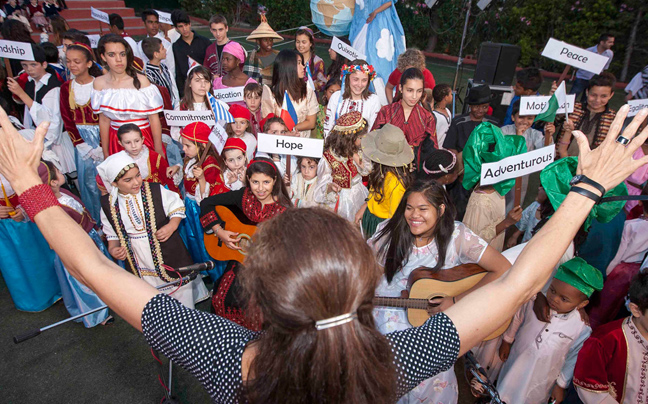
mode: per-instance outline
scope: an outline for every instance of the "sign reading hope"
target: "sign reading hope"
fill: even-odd
[[[212,111],[185,111],[165,110],[163,111],[166,122],[170,126],[183,127],[194,122],[202,122],[212,127],[215,123],[215,118]]]
[[[628,117],[635,116],[639,111],[643,109],[648,108],[648,99],[638,99],[636,100],[630,100],[629,99],[628,104],[630,108],[629,110]]]
[[[486,163],[482,164],[481,173],[481,179],[480,183],[482,186],[495,184],[505,180],[516,178],[521,176],[540,171],[545,167],[554,161],[555,151],[555,144],[548,146],[526,153],[509,157],[493,163]]]
[[[591,72],[598,75],[603,70],[608,60],[607,57],[598,54],[552,38],[550,38],[547,43],[541,55],[568,65]]]
[[[94,19],[107,24],[110,25],[109,16],[107,13],[97,9],[93,7],[91,7],[91,17]]]
[[[520,100],[520,109],[519,116],[532,115],[537,115],[547,110],[548,106],[548,102],[551,97],[549,96],[523,96]],[[568,94],[566,97],[566,104],[560,105],[556,113],[559,114],[572,113],[574,109],[575,98],[575,94]]]
[[[338,38],[334,35],[331,45],[330,49],[334,50],[337,53],[343,56],[351,61],[358,59],[367,60],[366,56],[351,46],[343,42]]]
[[[318,158],[321,158],[323,153],[323,139],[316,139],[296,137],[258,133],[257,151],[272,154],[291,155]]]
[[[227,103],[242,101],[244,100],[244,87],[243,86],[239,87],[233,87],[222,89],[213,90],[213,94],[216,99]]]
[[[159,17],[159,22],[162,23],[173,25],[171,18],[171,14],[169,13],[158,10],[154,10],[158,13]]]
[[[26,43],[6,40],[0,40],[0,57],[11,59],[23,60],[28,61],[33,61],[34,59],[32,48],[30,43]]]

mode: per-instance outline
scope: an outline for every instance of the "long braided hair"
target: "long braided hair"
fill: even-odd
[[[118,43],[123,45],[126,51],[127,63],[126,69],[125,71],[129,76],[133,78],[133,84],[136,90],[140,90],[141,86],[137,71],[133,65],[134,63],[135,57],[132,49],[126,40],[122,37],[116,34],[108,34],[102,37],[101,37],[98,43],[97,50],[100,55],[104,55],[106,51],[106,44],[111,43]]]

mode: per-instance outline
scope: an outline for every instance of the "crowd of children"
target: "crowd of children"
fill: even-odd
[[[218,206],[230,206],[255,225],[293,208],[316,207],[331,210],[354,224],[374,250],[383,275],[375,295],[400,298],[409,289],[410,275],[421,266],[443,272],[446,277],[461,276],[463,265],[478,264],[487,273],[472,289],[500,277],[561,203],[579,151],[572,132],[582,131],[593,149],[602,143],[616,114],[608,104],[615,90],[615,77],[606,71],[591,78],[582,103],[578,102],[569,117],[542,124],[520,113],[520,97],[537,94],[544,79],[538,68],[520,70],[502,127],[488,112],[492,98],[488,85],[474,86],[467,96],[468,113],[451,117],[452,86],[435,82],[421,51],[406,48],[398,57],[384,96],[374,93],[375,68],[364,59],[349,60],[331,50],[329,68],[315,52],[315,34],[306,26],[296,30],[294,49],[275,50],[275,41],[283,41],[262,15],[261,24],[246,38],[259,46],[250,52],[228,37],[227,19],[217,15],[208,21],[215,43],[193,32],[188,14],[179,9],[170,14],[175,28],[160,32],[158,12],[148,9],[142,13],[148,36],[138,43],[123,32],[121,17],[111,17],[111,33],[102,36],[95,51],[84,33],[71,29],[60,35],[60,47],[50,43],[32,44],[34,61],[20,61],[20,70],[4,84],[14,98],[1,102],[25,137],[31,139],[37,126],[49,122],[39,173],[66,211],[86,231],[106,257],[189,307],[211,298],[215,313],[254,330],[263,326],[240,292],[237,273],[245,268],[239,263],[217,262],[206,283],[214,283],[212,295],[201,278],[166,286],[181,277],[176,268],[212,260],[203,237],[215,237],[228,248],[239,251],[241,237],[214,209]],[[584,403],[645,403],[648,351],[648,281],[643,270],[648,264],[648,201],[615,202],[594,210],[543,292],[521,307],[504,333],[474,348],[506,403],[571,402],[577,394]],[[0,204],[0,269],[18,310],[42,311],[62,297],[71,316],[103,305],[99,298],[71,275],[22,210],[9,182],[1,177],[3,195]],[[523,176],[517,193],[512,179],[489,185],[480,183],[483,165],[556,143],[556,161],[541,173]],[[258,150],[259,133],[323,139],[322,157],[272,155]],[[457,403],[457,376],[452,368],[421,384],[399,402]],[[222,127],[223,144],[211,143],[219,122],[193,122],[181,127],[167,124],[162,110],[216,112],[217,105],[226,110],[229,121]],[[412,327],[403,308],[383,307],[374,309],[377,328],[383,333]],[[640,167],[615,194],[648,195],[648,169]],[[50,0],[45,9],[33,0],[24,6],[36,28],[48,26]],[[590,260],[594,232],[605,235],[611,258]],[[243,97],[228,103],[213,100],[214,91],[242,88]],[[112,321],[106,309],[82,320],[87,328]],[[440,298],[432,312],[444,310],[470,291]],[[9,0],[6,13],[22,22],[24,8]],[[472,394],[482,397],[486,390],[471,378]],[[289,103],[293,122],[282,119]],[[641,146],[635,158],[648,154],[648,145]],[[37,276],[25,276],[37,260]]]

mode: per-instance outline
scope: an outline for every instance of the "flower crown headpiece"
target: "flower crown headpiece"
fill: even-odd
[[[351,74],[357,71],[367,74],[369,77],[369,81],[371,81],[375,78],[376,74],[373,66],[368,64],[356,65],[346,65],[346,64],[342,66],[341,73],[341,78],[343,81],[345,74]]]

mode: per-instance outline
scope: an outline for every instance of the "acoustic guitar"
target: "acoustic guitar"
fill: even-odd
[[[434,270],[424,267],[417,268],[411,273],[408,279],[408,286],[409,292],[403,291],[402,297],[376,297],[372,300],[375,306],[397,307],[406,308],[408,320],[412,326],[416,327],[421,325],[430,317],[427,311],[428,305],[428,299],[439,297],[456,296],[470,289],[478,283],[488,272],[476,264],[463,264],[453,268],[440,270]],[[483,341],[494,339],[503,333],[509,326],[511,319],[509,319]],[[478,308],[475,313],[478,315]]]
[[[251,239],[257,228],[256,223],[252,221],[236,206],[218,206],[214,209],[218,215],[224,222],[223,228],[231,232],[239,233],[240,240],[237,244],[242,250],[234,250],[229,248],[213,234],[204,234],[203,238],[206,250],[211,257],[220,261],[227,261],[234,260],[242,263],[247,255],[251,244]]]

